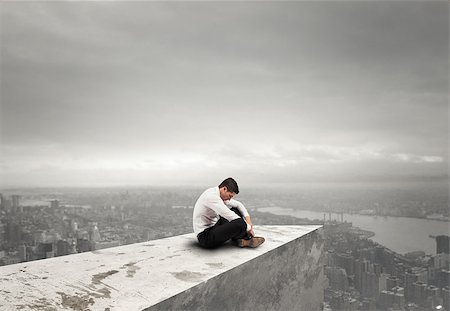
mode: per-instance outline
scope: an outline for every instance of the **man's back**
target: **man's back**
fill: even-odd
[[[210,227],[216,224],[220,216],[225,218],[230,221],[240,217],[237,215],[228,208],[223,201],[220,196],[218,187],[213,187],[206,190],[201,194],[196,203],[194,207],[193,216],[193,226],[195,234],[199,234],[201,232],[205,229]]]

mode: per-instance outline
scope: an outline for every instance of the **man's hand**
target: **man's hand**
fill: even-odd
[[[254,237],[255,235],[253,228],[253,226],[251,226],[251,228],[248,232],[248,233],[250,237]]]
[[[255,235],[255,234],[253,230],[253,225],[251,221],[250,216],[246,216],[245,219],[246,223],[250,225],[251,229],[248,231],[247,232],[251,238],[252,237]]]

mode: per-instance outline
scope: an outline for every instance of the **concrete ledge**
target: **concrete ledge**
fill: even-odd
[[[197,246],[194,234],[189,234],[86,253],[0,267],[0,310],[168,310],[199,310],[271,309],[282,310],[320,310],[323,299],[323,240],[320,226],[265,226],[255,227],[255,231],[266,238],[266,243],[255,249],[241,249],[229,244],[215,250],[204,250]]]

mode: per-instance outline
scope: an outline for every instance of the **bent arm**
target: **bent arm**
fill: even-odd
[[[207,206],[217,213],[217,214],[226,219],[230,221],[240,218],[239,216],[228,208],[221,199],[211,198],[209,198]]]
[[[247,210],[244,205],[240,202],[234,199],[229,199],[231,200],[225,201],[225,204],[231,208],[232,207],[237,208],[241,214],[244,218],[249,217],[249,214]]]
[[[229,199],[231,200],[225,201],[225,203],[229,208],[233,207],[237,208],[243,217],[247,224],[247,232],[252,236],[254,236],[254,234],[252,222],[249,214],[247,210],[244,205],[240,202],[234,199]]]

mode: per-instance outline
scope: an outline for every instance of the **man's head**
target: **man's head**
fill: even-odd
[[[225,179],[219,186],[219,190],[221,199],[224,201],[230,200],[232,198],[237,194],[239,193],[239,189],[237,183],[232,177]]]

